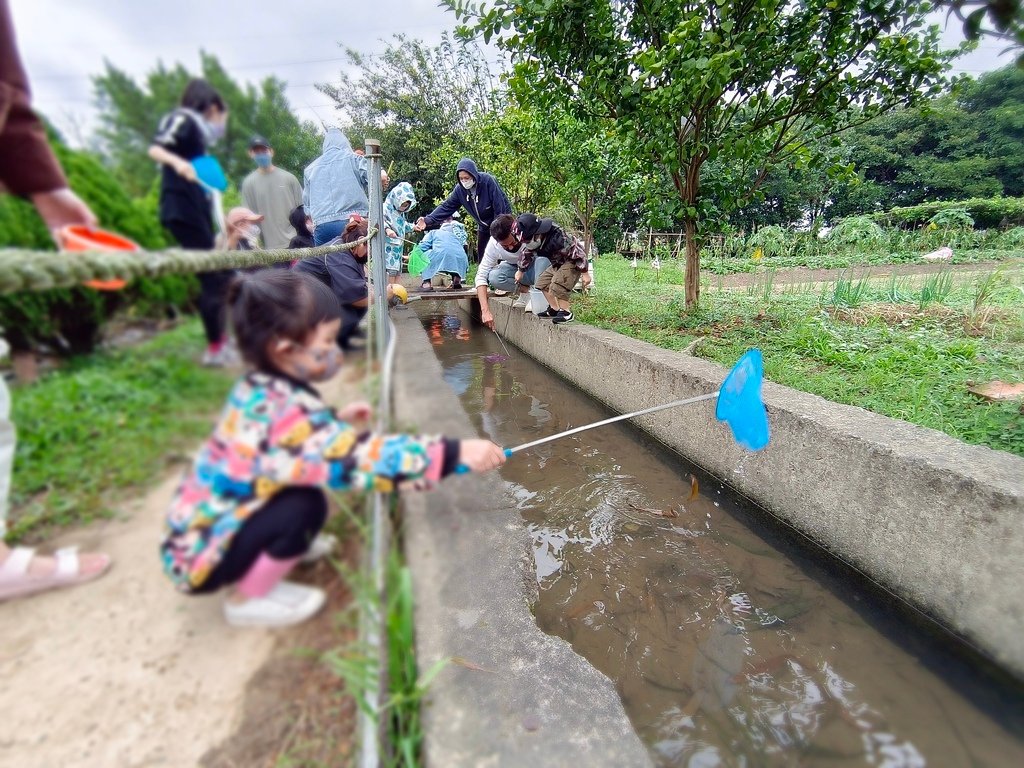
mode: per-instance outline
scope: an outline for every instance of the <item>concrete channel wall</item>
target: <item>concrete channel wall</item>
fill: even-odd
[[[597,767],[650,766],[650,758],[628,720],[614,685],[562,640],[542,633],[530,612],[537,590],[528,532],[512,497],[498,474],[448,478],[430,494],[403,495],[405,549],[414,577],[415,617],[418,664],[422,675],[441,659],[451,660],[431,684],[423,710],[425,764],[433,768],[532,768],[578,764]],[[428,430],[456,437],[478,436],[452,389],[443,381],[440,365],[414,311],[393,312],[398,332],[394,396],[398,428]]]
[[[714,419],[714,401],[669,410],[636,420],[641,428],[969,642],[1019,678],[1024,679],[1024,459],[983,447],[968,445],[937,432],[766,382],[763,393],[772,432],[771,445],[757,454],[746,453],[734,443],[727,427]],[[580,323],[561,327],[509,308],[508,300],[491,300],[494,318],[508,340],[573,384],[621,413],[718,390],[728,368]]]

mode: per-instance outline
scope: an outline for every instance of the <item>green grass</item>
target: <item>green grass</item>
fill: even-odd
[[[910,263],[921,263],[920,258],[924,252],[920,249],[891,251],[887,249],[864,251],[835,251],[818,248],[792,254],[775,256],[765,255],[759,261],[751,258],[720,256],[709,253],[702,255],[702,272],[724,275],[760,271],[766,269],[790,269],[797,268],[820,269],[843,269],[855,266],[871,266]],[[1019,259],[1024,255],[1021,250],[1003,249],[955,249],[950,263],[960,264]]]
[[[594,296],[573,303],[577,319],[678,351],[694,344],[692,354],[731,366],[745,349],[757,346],[764,352],[767,378],[778,383],[941,431],[959,439],[1024,456],[1024,419],[1020,402],[987,403],[966,391],[970,382],[980,383],[995,379],[1024,382],[1024,274],[1021,270],[952,279],[948,272],[929,277],[917,288],[908,282],[839,280],[823,289],[795,285],[781,286],[771,280],[746,290],[715,290],[713,280],[703,288],[700,308],[687,312],[679,285],[634,280],[629,262],[615,257],[602,259],[596,269],[599,289]]]
[[[383,607],[373,581],[365,569],[351,569],[338,564],[339,571],[353,593],[352,613],[345,621],[356,621],[356,615],[383,617],[388,647],[387,674],[388,692],[380,714],[386,719],[387,743],[381,750],[381,765],[391,768],[416,768],[422,764],[422,740],[421,704],[433,679],[449,662],[445,658],[424,671],[419,670],[416,653],[412,575],[402,556],[400,527],[393,537],[384,570],[386,603]],[[323,661],[344,682],[348,691],[354,696],[361,711],[376,717],[370,702],[376,699],[376,679],[380,664],[375,650],[371,649],[363,638],[323,654]],[[336,495],[343,516],[350,525],[349,535],[360,536],[364,552],[368,551],[373,532],[369,523],[370,505],[354,503],[356,497]],[[353,506],[364,506],[365,516],[358,515]],[[394,498],[392,498],[392,516],[398,517]]]
[[[12,415],[18,434],[13,480],[10,540],[35,539],[56,527],[82,523],[111,514],[110,505],[118,496],[117,492],[149,483],[172,465],[172,461],[209,433],[213,416],[221,406],[233,379],[223,373],[200,367],[196,361],[203,347],[198,322],[192,321],[137,347],[115,352],[102,352],[74,360],[31,385],[14,387]]]

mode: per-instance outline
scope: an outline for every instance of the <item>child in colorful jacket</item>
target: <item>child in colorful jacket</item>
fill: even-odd
[[[400,484],[427,485],[451,473],[460,464],[481,473],[505,462],[501,448],[486,440],[452,440],[441,437],[372,434],[355,426],[371,416],[368,404],[355,403],[337,412],[323,402],[310,382],[329,380],[340,368],[343,355],[335,343],[341,314],[332,290],[312,276],[295,271],[265,270],[241,276],[230,288],[229,305],[240,352],[253,369],[236,383],[218,423],[176,492],[167,516],[167,529],[161,552],[165,571],[182,592],[197,594],[230,587],[223,607],[227,622],[237,626],[281,626],[301,622],[317,612],[325,600],[322,590],[282,580],[307,551],[326,520],[327,500],[322,488],[390,491]]]
[[[415,207],[417,201],[412,185],[408,182],[400,182],[390,191],[385,200],[383,213],[386,227],[385,254],[385,263],[389,283],[396,283],[401,273],[405,239],[406,235],[413,230],[414,225],[406,220],[405,213]]]

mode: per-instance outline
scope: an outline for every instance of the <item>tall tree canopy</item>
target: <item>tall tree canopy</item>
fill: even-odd
[[[332,99],[342,118],[350,122],[350,130],[355,137],[372,136],[380,141],[393,178],[410,181],[427,204],[447,194],[454,182],[454,166],[437,168],[432,155],[440,145],[461,146],[473,118],[493,111],[497,102],[497,82],[481,49],[472,42],[454,39],[446,33],[434,48],[404,35],[394,35],[381,55],[370,57],[350,48],[344,49],[349,63],[356,71],[354,75],[342,71],[339,84],[318,84],[319,90]]]
[[[514,69],[509,86],[522,103],[541,107],[566,105],[583,115],[610,118],[639,155],[666,169],[676,190],[687,235],[686,303],[695,304],[699,295],[698,222],[714,211],[725,213],[749,200],[773,166],[799,156],[808,164],[816,147],[854,124],[939,93],[952,53],[940,52],[938,28],[925,25],[931,4],[904,0],[726,0],[670,2],[666,0],[576,0],[559,4],[544,0],[498,0],[487,6],[464,0],[444,0],[470,27],[463,32],[480,35],[512,54]],[[703,164],[717,160],[730,171],[727,179],[702,179]],[[707,205],[701,186],[707,181],[715,204]]]
[[[844,137],[844,143],[862,183],[837,188],[829,213],[831,217],[874,212],[931,201],[956,200],[997,195],[1024,196],[1024,70],[1011,65],[973,80],[961,81],[955,91],[915,108],[903,109],[853,130]]]
[[[292,111],[285,94],[285,82],[269,77],[256,86],[237,84],[213,55],[202,53],[200,73],[192,73],[179,63],[170,69],[159,63],[146,77],[142,85],[107,61],[104,73],[93,78],[100,123],[98,133],[99,149],[131,195],[145,195],[157,178],[157,169],[146,154],[161,116],[178,104],[186,84],[194,76],[203,76],[221,93],[230,111],[227,134],[211,151],[217,155],[230,179],[238,183],[254,167],[247,153],[249,138],[254,134],[264,135],[273,143],[276,164],[301,176],[302,169],[319,154],[322,141],[313,123],[300,121]]]

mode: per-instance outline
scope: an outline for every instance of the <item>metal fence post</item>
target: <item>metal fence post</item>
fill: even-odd
[[[378,662],[376,701],[370,703],[377,717],[364,712],[360,718],[360,768],[378,768],[382,763],[382,750],[387,753],[387,724],[380,711],[388,692],[388,640],[385,627],[387,606],[385,572],[389,547],[390,521],[388,511],[388,500],[385,494],[375,492],[372,502],[372,537],[370,557],[370,574],[378,599],[377,610],[363,617],[365,626],[363,630],[369,653],[376,655]],[[390,408],[389,377],[383,369],[390,333],[387,298],[387,278],[384,255],[383,193],[381,175],[381,158],[379,142],[368,138],[365,143],[369,198],[369,227],[378,233],[370,240],[370,272],[373,285],[372,320],[376,357],[381,366],[381,388],[378,401],[376,427],[378,432],[385,432],[389,426]]]

